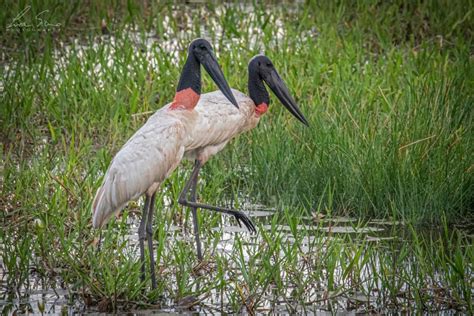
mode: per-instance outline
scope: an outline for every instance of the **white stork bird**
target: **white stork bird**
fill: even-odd
[[[270,59],[263,55],[258,55],[250,60],[248,67],[248,83],[249,97],[237,90],[231,90],[237,99],[238,107],[233,106],[220,91],[216,91],[202,95],[195,109],[198,115],[198,119],[190,132],[193,140],[186,146],[185,157],[195,160],[194,169],[179,198],[179,203],[192,209],[194,228],[198,254],[198,259],[202,259],[201,247],[196,214],[197,208],[203,208],[228,213],[232,210],[203,204],[196,202],[196,187],[200,168],[214,155],[224,148],[231,139],[240,134],[256,127],[261,117],[267,110],[270,103],[269,95],[265,87],[264,82],[268,85],[284,106],[300,121],[308,127],[308,122],[299,109],[285,84],[274,67]],[[186,197],[189,191],[191,193],[189,201]]]
[[[92,206],[93,217],[92,222],[94,228],[103,227],[112,215],[119,212],[126,205],[128,201],[136,199],[142,195],[146,196],[141,222],[138,230],[140,250],[142,281],[145,275],[144,239],[148,240],[152,286],[156,289],[156,280],[154,270],[152,235],[152,225],[155,194],[159,186],[174,170],[182,159],[188,144],[193,141],[192,130],[199,116],[194,109],[200,98],[201,90],[201,76],[200,65],[202,64],[229,102],[237,107],[237,103],[219,66],[210,44],[205,39],[196,39],[189,46],[187,59],[181,74],[174,101],[166,105],[151,116],[148,120],[127,142],[114,157],[95,196]],[[255,228],[246,215],[238,211],[229,211],[228,214],[235,216],[238,222],[242,221],[251,231]]]

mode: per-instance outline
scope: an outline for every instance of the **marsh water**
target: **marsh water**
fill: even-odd
[[[297,266],[301,267],[303,279],[313,272],[307,262],[318,261],[318,255],[325,252],[333,242],[340,245],[339,252],[351,251],[350,243],[365,244],[368,250],[366,260],[373,263],[364,265],[358,277],[362,284],[348,284],[340,289],[329,290],[324,282],[307,287],[304,293],[295,294],[296,288],[289,283],[284,291],[276,290],[276,285],[270,285],[261,298],[256,313],[289,314],[299,313],[321,315],[339,313],[344,314],[406,312],[421,310],[427,307],[417,306],[409,292],[409,282],[402,283],[392,310],[383,297],[384,285],[381,281],[369,288],[363,285],[375,275],[383,275],[387,265],[378,261],[389,259],[397,260],[404,245],[414,243],[413,237],[431,241],[443,239],[444,232],[440,229],[424,229],[414,235],[404,223],[398,221],[374,220],[364,222],[348,217],[326,217],[320,214],[305,217],[296,227],[272,223],[272,218],[279,212],[266,207],[246,204],[248,214],[260,228],[266,231],[277,231],[280,239],[291,246],[297,244],[299,250]],[[0,278],[3,295],[0,304],[4,312],[18,314],[95,314],[102,310],[96,305],[88,306],[81,294],[71,292],[61,279],[50,280],[36,274],[34,265],[30,267],[28,286],[12,290],[6,282],[8,272],[0,261],[2,269]],[[126,302],[119,303],[118,310],[130,314],[144,315],[149,314],[178,313],[228,314],[228,297],[216,289],[201,293],[198,281],[192,288],[201,295],[190,295],[179,300],[171,298],[163,298],[155,305],[149,303],[147,307],[136,308]],[[215,255],[236,259],[232,254],[235,247],[235,239],[239,238],[245,246],[243,256],[247,262],[256,250],[258,245],[265,242],[261,231],[256,235],[249,234],[245,228],[233,225],[234,221],[225,218],[222,223],[211,230],[220,236],[212,254],[206,253],[210,246],[204,238],[203,246],[206,259],[200,265],[195,258],[196,264],[191,279],[214,274],[216,269]],[[155,241],[155,250],[159,242],[166,243],[165,252],[172,252],[174,243],[181,241],[194,247],[194,236],[191,231],[191,225],[185,221],[178,225],[169,225],[166,229],[166,240]],[[433,279],[432,284],[439,284],[438,288],[426,289],[433,292],[433,308],[446,315],[456,314],[458,310],[449,308],[449,289],[444,288],[442,280]],[[122,237],[127,249],[139,257],[138,240],[137,233],[140,217],[132,215],[127,219],[128,233]],[[416,256],[407,254],[402,261],[396,262],[400,270],[413,270],[420,262]],[[344,269],[339,264],[331,273],[336,282],[343,282]],[[236,276],[241,276],[242,271],[236,261],[232,268]],[[472,237],[473,227],[466,226],[461,229]],[[473,271],[466,271],[471,274],[471,280],[474,276]],[[248,313],[243,305],[241,312]],[[282,249],[281,256],[287,256]],[[196,280],[188,280],[192,284]]]

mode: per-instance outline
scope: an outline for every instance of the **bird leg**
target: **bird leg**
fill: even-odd
[[[151,198],[147,193],[140,224],[138,231],[139,241],[140,252],[141,268],[141,281],[144,282],[145,278],[145,260],[144,241],[146,237],[146,228],[147,216],[149,208]]]
[[[197,214],[197,208],[195,207],[191,207],[193,219],[194,232],[196,243],[197,252],[197,256],[199,261],[202,261],[203,258],[202,253],[201,240],[200,242],[199,230]],[[190,190],[190,198],[191,202],[196,202],[196,191],[199,169],[200,171],[200,164],[197,159],[195,163],[195,168],[197,168],[196,176],[193,179]]]
[[[194,168],[190,178],[186,184],[184,188],[179,197],[179,202],[181,205],[196,208],[201,208],[210,210],[234,216],[236,219],[240,227],[242,222],[251,233],[256,232],[255,226],[252,222],[248,216],[241,211],[228,209],[200,203],[189,201],[186,198],[187,193],[190,189],[193,181],[197,181],[198,174],[200,169],[202,165],[200,161],[196,160]]]
[[[154,208],[156,192],[154,192],[150,199],[148,212],[147,216],[148,216],[146,227],[146,231],[150,261],[150,269],[152,285],[152,289],[156,289],[157,287],[155,272],[155,265],[153,247],[153,222]]]
[[[198,177],[199,172],[202,165],[199,160],[195,160],[195,164],[191,176],[180,195],[179,199],[179,203],[185,206],[180,200],[185,200],[187,192],[190,191],[191,195],[191,202],[196,202],[196,189]],[[197,256],[199,261],[202,261],[203,256],[202,255],[202,249],[200,240],[197,213],[197,207],[190,206],[192,211],[193,221],[195,240],[196,240]]]

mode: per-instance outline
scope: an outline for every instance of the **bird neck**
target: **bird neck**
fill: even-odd
[[[249,68],[249,76],[248,85],[249,95],[256,107],[255,110],[256,115],[259,116],[266,112],[270,103],[269,95],[266,89],[262,79],[257,71]]]
[[[200,64],[195,57],[190,53],[182,70],[175,97],[170,107],[172,109],[193,109],[197,104],[199,100],[201,92],[201,75]]]

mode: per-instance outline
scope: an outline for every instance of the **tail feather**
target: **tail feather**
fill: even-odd
[[[104,208],[103,202],[104,198],[103,199],[104,191],[104,186],[102,183],[102,185],[98,190],[95,196],[92,207],[92,213],[93,215],[92,220],[92,224],[94,228],[99,228],[103,226],[104,219],[103,221],[105,211]]]
[[[94,228],[100,228],[104,226],[112,215],[117,212],[120,211],[123,206],[114,205],[116,200],[112,198],[115,194],[115,189],[113,185],[113,181],[110,181],[110,177],[106,177],[97,192],[92,205],[92,211],[93,215],[92,220],[92,224]]]

